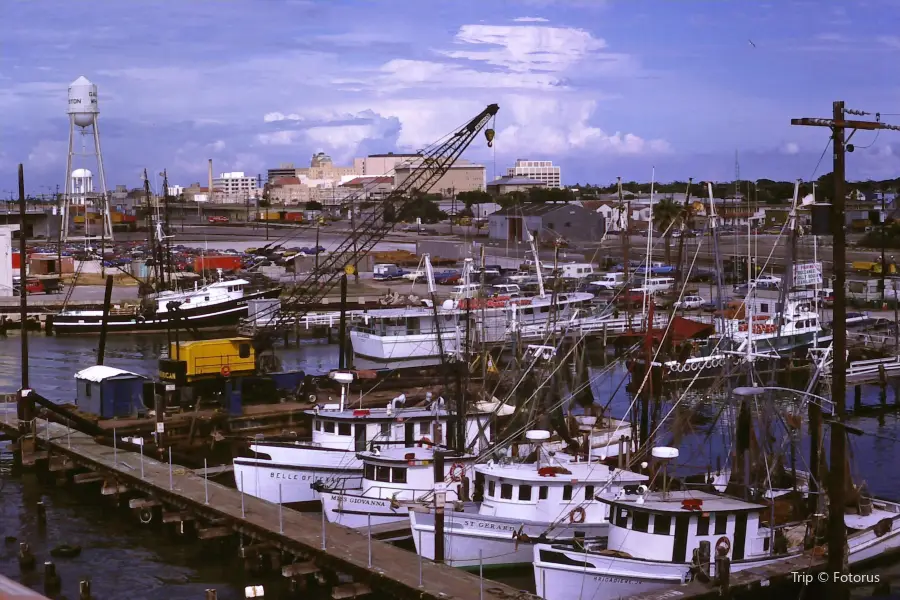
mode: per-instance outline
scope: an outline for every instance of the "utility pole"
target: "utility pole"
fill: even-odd
[[[868,112],[846,109],[843,101],[834,101],[832,119],[812,118],[791,119],[791,125],[825,127],[832,131],[833,163],[833,195],[830,215],[833,240],[834,301],[832,326],[833,330],[832,396],[834,400],[836,415],[832,422],[830,451],[828,541],[828,571],[832,573],[847,573],[845,510],[846,498],[845,464],[846,460],[846,435],[844,424],[846,409],[846,358],[847,346],[846,323],[846,294],[845,187],[845,151],[853,152],[854,146],[848,143],[857,130],[881,130],[886,129],[900,131],[900,127],[880,122],[880,113],[875,113],[876,121],[846,120],[845,115],[867,116]],[[829,597],[843,599],[850,595],[846,585],[838,581],[832,581],[828,587]],[[851,129],[850,137],[845,136],[847,129]]]

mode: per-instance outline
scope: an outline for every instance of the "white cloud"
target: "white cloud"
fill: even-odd
[[[28,166],[41,170],[47,168],[55,166],[63,165],[62,171],[64,171],[65,161],[67,150],[67,145],[64,141],[48,140],[40,140],[31,150],[28,155],[27,160]]]
[[[883,35],[876,38],[878,42],[893,49],[900,49],[900,36],[891,36]]]
[[[530,89],[544,89],[562,86],[562,81],[557,77],[546,73],[528,72],[486,72],[463,68],[450,64],[426,61],[402,59],[393,59],[380,68],[381,76],[377,81],[377,88],[382,91],[393,91],[409,87],[449,88]]]
[[[581,29],[529,25],[521,26],[463,25],[456,36],[456,43],[484,48],[482,49],[449,50],[442,53],[448,57],[482,62],[517,72],[534,70],[549,71],[563,71],[606,47],[606,42]]]
[[[545,18],[541,17],[529,17],[519,17],[512,20],[515,22],[549,22],[549,20]]]
[[[278,131],[258,134],[256,139],[260,144],[277,146],[280,145],[292,145],[297,141],[301,133],[299,130],[282,130]]]
[[[815,36],[814,40],[820,41],[840,43],[845,43],[849,41],[849,39],[846,35],[838,33],[823,33]]]
[[[783,145],[781,149],[781,153],[788,155],[796,155],[800,153],[800,148],[798,144],[794,142],[788,142]]]

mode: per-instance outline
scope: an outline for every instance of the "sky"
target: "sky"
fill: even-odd
[[[494,149],[477,138],[464,157],[486,164],[488,179],[501,174],[518,158],[552,161],[561,166],[565,184],[641,180],[734,180],[737,160],[741,179],[808,179],[831,171],[827,129],[790,126],[792,117],[831,117],[833,100],[844,100],[849,108],[881,113],[883,121],[900,124],[900,87],[895,66],[900,60],[900,0],[809,1],[615,0],[189,0],[93,0],[89,2],[12,0],[3,6],[7,27],[0,43],[0,111],[6,115],[0,134],[0,195],[15,193],[17,163],[23,163],[29,193],[48,193],[64,183],[68,134],[67,86],[82,74],[98,86],[101,139],[108,185],[140,186],[142,169],[154,174],[167,169],[172,184],[206,181],[207,160],[213,158],[215,172],[238,171],[255,174],[284,163],[308,167],[310,155],[322,150],[342,165],[368,153],[416,151],[445,136],[491,103],[499,103]],[[900,132],[859,132],[852,138],[857,150],[848,157],[848,179],[878,179],[900,177]],[[74,142],[79,153],[94,142],[79,132]],[[88,158],[76,157],[76,164],[97,171]]]

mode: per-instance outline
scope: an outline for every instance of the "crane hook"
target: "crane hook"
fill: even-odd
[[[487,140],[487,146],[491,148],[493,144],[493,140],[495,136],[495,132],[493,128],[489,128],[485,130],[485,136]]]

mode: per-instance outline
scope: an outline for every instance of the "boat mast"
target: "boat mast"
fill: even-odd
[[[797,235],[796,217],[797,215],[800,181],[798,179],[795,183],[792,204],[788,219],[788,237],[786,261],[784,275],[780,286],[778,303],[777,301],[776,308],[778,316],[778,335],[781,335],[785,320],[784,317],[791,291],[794,287],[794,265],[796,249]]]
[[[154,282],[152,287],[155,291],[159,291],[159,267],[155,241],[154,240],[153,214],[150,187],[150,184],[146,169],[144,169],[143,176],[147,215],[146,218],[147,223],[148,239],[150,254],[153,263]]]
[[[630,317],[631,307],[629,299],[628,291],[630,287],[630,258],[629,254],[630,246],[630,202],[625,202],[623,196],[623,192],[621,176],[617,176],[618,207],[620,222],[621,236],[623,259],[624,284],[622,288],[622,294],[625,299],[626,323],[630,323]],[[622,216],[624,213],[624,220]]]

